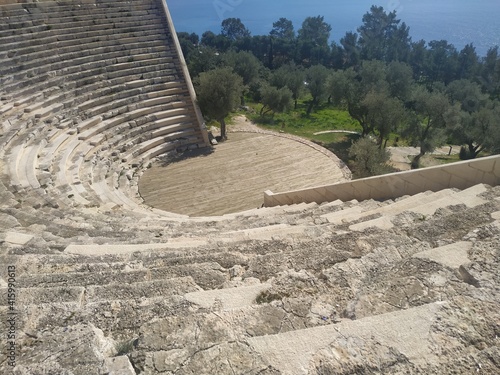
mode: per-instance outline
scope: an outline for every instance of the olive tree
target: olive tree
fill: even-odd
[[[242,78],[237,74],[233,72],[231,68],[219,68],[200,74],[199,78],[195,81],[197,91],[198,101],[200,108],[205,115],[219,122],[221,126],[221,139],[227,139],[225,117],[234,109],[238,106],[244,88]]]

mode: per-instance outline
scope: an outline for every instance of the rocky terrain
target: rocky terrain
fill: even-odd
[[[125,225],[116,214],[107,217],[109,223],[88,222],[83,231],[72,223],[44,225],[10,207],[2,207],[2,223],[12,223],[3,235],[2,264],[16,266],[17,359],[13,374],[109,374],[294,374],[409,373],[436,374],[475,373],[496,374],[500,368],[499,329],[500,189],[479,185],[466,191],[424,194],[419,200],[409,196],[394,202],[340,202],[259,209],[226,217],[160,223],[153,218]],[[379,228],[376,218],[390,218],[392,229]],[[447,204],[454,195],[458,201],[466,196],[470,204]],[[2,303],[2,321],[6,321],[8,311],[5,299]],[[2,268],[2,285],[9,278]],[[2,359],[2,371],[9,369]],[[358,218],[351,214],[359,209]],[[124,365],[128,370],[115,369]]]

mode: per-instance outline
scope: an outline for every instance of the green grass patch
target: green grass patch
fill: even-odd
[[[428,167],[437,165],[441,165],[453,163],[461,161],[458,154],[446,155],[438,155],[429,154],[425,155],[422,161],[422,167]]]
[[[456,162],[461,161],[458,154],[454,154],[456,155],[430,155],[430,157],[441,164],[445,164],[452,163]]]
[[[239,112],[239,114],[244,114],[253,122],[262,128],[278,132],[280,131],[302,137],[312,141],[328,149],[334,153],[346,163],[348,163],[348,150],[353,142],[359,138],[359,135],[347,133],[336,133],[314,134],[320,132],[336,130],[345,130],[353,132],[361,132],[361,127],[349,114],[345,109],[338,108],[333,105],[328,103],[324,103],[316,107],[310,115],[306,114],[308,104],[308,100],[302,100],[298,102],[298,107],[285,113],[281,113],[270,115],[260,116],[261,104],[248,101],[247,105],[253,109],[253,113],[245,112]]]
[[[255,123],[267,129],[278,131],[282,130],[287,133],[298,135],[310,139],[315,135],[313,133],[330,130],[338,130],[361,131],[361,128],[357,122],[351,118],[347,111],[342,109],[337,108],[330,104],[325,103],[317,107],[314,112],[309,115],[306,114],[307,105],[307,101],[299,101],[297,109],[284,113],[280,113],[273,115],[259,116],[261,105],[252,103],[251,106],[255,110],[254,114],[249,115],[250,119]]]

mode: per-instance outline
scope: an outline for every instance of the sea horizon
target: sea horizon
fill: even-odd
[[[201,36],[206,31],[220,33],[222,19],[231,18],[240,18],[253,35],[268,35],[274,22],[282,17],[292,20],[296,32],[300,28],[304,19],[309,16],[322,16],[332,27],[330,42],[338,42],[349,31],[357,32],[357,28],[362,25],[362,16],[370,10],[371,5],[381,6],[387,11],[395,10],[399,19],[410,27],[410,35],[413,41],[425,40],[427,43],[433,40],[446,40],[460,50],[466,45],[472,43],[480,56],[485,56],[489,48],[500,45],[500,0],[480,0],[473,2],[466,0],[359,0],[355,2],[347,0],[328,1],[324,0],[276,0],[272,2],[267,0],[168,0],[168,5],[177,31],[193,32]]]

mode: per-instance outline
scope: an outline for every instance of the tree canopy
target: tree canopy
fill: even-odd
[[[358,123],[363,136],[373,136],[379,148],[383,148],[392,134],[404,137],[406,141],[420,148],[419,155],[414,159],[413,166],[417,167],[422,156],[444,142],[453,142],[464,146],[461,158],[474,158],[483,151],[500,152],[500,55],[498,46],[493,46],[483,58],[478,55],[472,43],[459,50],[446,40],[412,41],[409,27],[397,17],[396,11],[386,12],[382,7],[373,6],[365,14],[356,32],[349,31],[340,39],[340,43],[330,42],[331,27],[322,16],[306,17],[296,33],[293,22],[283,17],[274,22],[269,34],[252,36],[239,17],[222,20],[220,35],[207,30],[200,38],[194,33],[178,33],[179,40],[198,92],[201,107],[206,117],[218,120],[225,130],[223,119],[233,108],[247,96],[262,105],[262,115],[287,111],[292,98],[296,112],[304,110],[306,116],[319,109],[322,102],[346,111]],[[234,86],[227,82],[234,79]],[[303,107],[297,106],[302,99]]]
[[[250,32],[245,26],[242,22],[240,18],[228,18],[223,20],[221,26],[221,34],[227,38],[232,41],[236,41],[242,38],[250,37]]]
[[[199,106],[204,114],[218,121],[221,125],[221,138],[226,139],[226,130],[225,117],[238,106],[241,95],[243,91],[243,81],[240,76],[233,72],[231,68],[225,67],[215,69],[207,72],[201,73],[195,83],[197,90]]]

